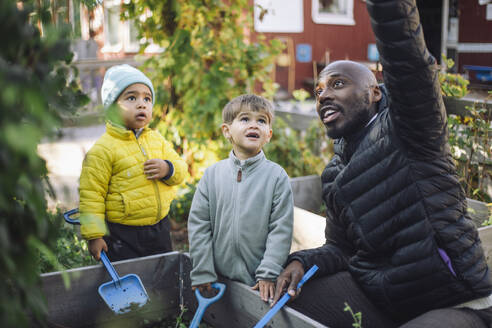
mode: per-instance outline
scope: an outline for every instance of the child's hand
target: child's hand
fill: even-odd
[[[167,162],[161,159],[149,159],[151,160],[147,160],[144,164],[144,174],[147,175],[147,179],[161,179],[166,176],[168,175],[170,168]]]
[[[212,293],[213,289],[210,282],[209,283],[199,284],[201,285],[192,286],[192,290],[194,291],[198,288],[199,290],[201,295],[205,297],[210,297],[214,296]]]
[[[100,256],[101,250],[104,250],[105,252],[109,251],[106,243],[103,238],[97,238],[95,239],[89,240],[88,243],[89,251],[93,257],[97,260],[100,260]]]
[[[257,284],[251,288],[254,290],[259,290],[260,296],[263,301],[268,302],[273,300],[275,289],[275,285],[273,281],[265,280],[259,280]]]

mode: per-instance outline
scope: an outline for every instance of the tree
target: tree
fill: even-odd
[[[44,38],[40,36],[38,21],[33,20],[34,25],[29,22],[34,10],[28,3],[19,3],[13,0],[0,1],[0,43],[0,129],[0,183],[2,192],[0,196],[0,290],[0,327],[28,327],[32,316],[33,320],[42,320],[45,306],[40,287],[38,264],[39,250],[48,253],[56,239],[59,223],[49,219],[46,209],[44,178],[47,172],[45,162],[37,155],[37,145],[42,137],[54,134],[56,126],[61,125],[60,113],[71,112],[88,100],[79,90],[76,83],[68,78],[75,75],[68,66],[72,56],[69,49],[68,30],[59,28],[55,30],[49,23],[49,15],[42,18]],[[18,7],[25,7],[19,11]]]
[[[135,0],[125,5],[122,15],[124,19],[133,19],[145,41],[141,49],[145,49],[151,42],[163,48],[163,52],[147,59],[144,66],[155,86],[159,106],[154,109],[157,119],[154,124],[159,126],[160,131],[169,137],[186,153],[192,151],[187,141],[200,142],[220,139],[221,110],[230,99],[244,93],[253,92],[259,83],[267,95],[273,95],[274,87],[270,74],[275,56],[281,51],[282,44],[277,40],[266,42],[262,36],[252,41],[246,33],[253,30],[253,12],[248,0]]]

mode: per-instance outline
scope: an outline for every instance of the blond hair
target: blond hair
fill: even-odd
[[[270,126],[273,122],[274,116],[274,111],[273,106],[270,101],[260,96],[252,94],[239,95],[241,96],[236,97],[227,103],[223,110],[222,114],[223,122],[230,125],[240,112],[247,111],[258,112],[262,112],[266,113],[269,119]]]

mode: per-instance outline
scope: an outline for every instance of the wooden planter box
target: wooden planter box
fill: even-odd
[[[48,306],[48,318],[50,327],[96,327],[100,328],[119,327],[139,328],[137,324],[144,318],[150,321],[157,318],[170,318],[178,316],[182,305],[187,308],[186,317],[191,318],[197,307],[196,299],[191,289],[189,275],[191,268],[191,261],[187,253],[172,252],[172,253],[151,256],[112,263],[120,276],[133,273],[139,276],[149,295],[150,302],[138,311],[116,316],[102,300],[97,291],[100,285],[111,280],[104,267],[100,265],[79,268],[66,271],[70,278],[70,289],[65,288],[61,271],[41,275],[42,287]],[[244,284],[228,280],[221,279],[227,286],[224,296],[208,308],[202,321],[213,327],[223,327],[252,328],[270,309],[269,305],[260,300],[258,291],[252,291],[250,287]],[[319,327],[326,327],[285,305],[267,325],[272,328],[294,327],[298,328]]]

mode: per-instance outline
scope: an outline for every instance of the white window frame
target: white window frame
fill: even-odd
[[[121,8],[121,0],[105,0],[104,3],[104,45],[101,51],[105,53],[120,52],[123,48],[124,35],[122,35],[121,20],[117,31],[115,31],[118,35],[119,42],[113,45],[109,44],[109,32],[110,34],[108,23],[109,12],[110,8],[115,7]]]
[[[303,10],[303,0],[254,0],[254,28],[256,32],[277,33],[301,33],[304,31]],[[267,10],[267,12],[261,21],[259,18],[261,10],[259,6]]]
[[[339,14],[319,13],[319,0],[312,0],[312,17],[313,21],[317,24],[321,24],[344,25],[355,25],[354,15],[353,12],[354,0],[345,0],[347,3],[347,14],[343,15]]]
[[[125,53],[126,52],[138,52],[140,48],[140,44],[138,40],[133,42],[131,40],[131,30],[137,29],[136,28],[133,21],[128,20],[126,21],[120,22],[123,24],[124,36],[124,43],[123,41]]]

